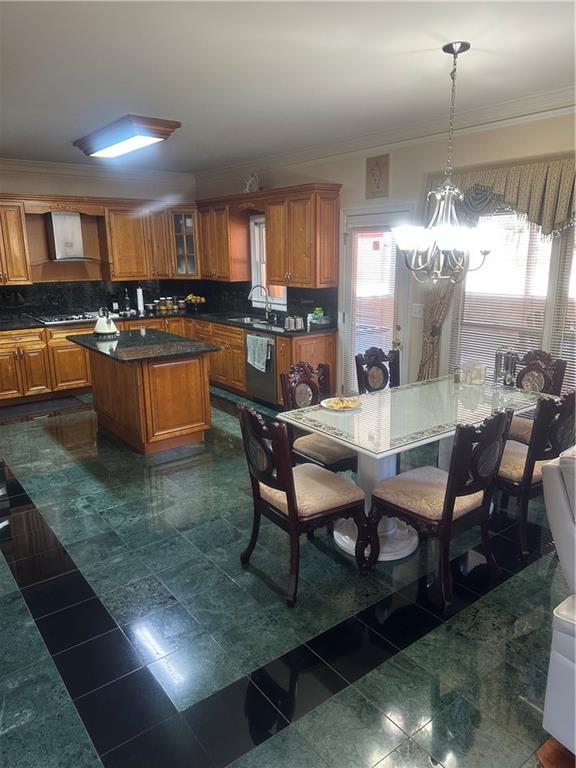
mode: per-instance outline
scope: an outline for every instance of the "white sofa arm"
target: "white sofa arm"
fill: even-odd
[[[576,464],[576,452],[572,448],[560,457],[544,464],[542,473],[543,481],[545,504],[551,530],[558,554],[561,566],[567,580],[571,592],[576,594],[576,525],[573,506],[574,490],[572,486]]]

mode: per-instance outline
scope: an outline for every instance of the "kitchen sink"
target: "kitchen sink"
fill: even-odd
[[[251,317],[245,316],[247,317],[234,317],[228,318],[228,321],[233,322],[245,324],[254,324],[263,322],[261,317]]]
[[[262,317],[247,317],[239,317],[227,318],[231,322],[240,323],[251,326],[255,329],[267,331],[272,331],[276,333],[282,333],[286,330],[279,326],[275,326],[264,322]]]
[[[252,327],[259,330],[272,331],[276,333],[282,333],[286,330],[281,327],[259,322],[252,323]]]

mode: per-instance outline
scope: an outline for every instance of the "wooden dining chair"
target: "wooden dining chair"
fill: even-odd
[[[290,537],[290,572],[287,599],[288,606],[294,607],[297,597],[300,551],[300,536],[334,523],[339,518],[353,518],[359,531],[356,547],[356,559],[360,571],[366,570],[365,551],[368,543],[364,505],[364,492],[354,483],[317,465],[309,463],[293,466],[287,427],[285,423],[269,421],[244,404],[239,404],[239,411],[243,442],[252,486],[254,513],[251,537],[248,545],[241,555],[241,562],[244,567],[248,566],[258,538],[261,516],[265,517],[285,531]]]
[[[542,349],[528,351],[525,356],[519,360],[519,364],[523,366],[516,376],[516,387],[533,392],[556,395],[560,395],[568,361],[560,358],[555,358]],[[509,438],[529,445],[532,430],[534,417],[532,413],[513,417],[509,435]]]
[[[308,362],[299,361],[292,364],[289,371],[280,374],[283,399],[287,410],[291,410],[316,405],[331,393],[330,372],[329,364],[320,363],[315,370]],[[348,448],[329,438],[315,434],[307,434],[294,439],[292,431],[289,427],[293,458],[296,463],[310,462],[334,472],[339,472],[348,470],[357,471],[357,455],[354,450]]]
[[[483,550],[490,570],[496,575],[500,572],[491,552],[488,524],[491,500],[512,414],[510,410],[505,412],[496,412],[479,426],[459,425],[456,430],[449,471],[430,466],[413,469],[381,482],[374,488],[368,526],[368,536],[370,544],[369,567],[376,563],[379,553],[378,523],[383,516],[398,518],[425,534],[437,537],[439,541],[439,573],[443,599],[446,606],[452,603],[452,583],[449,564],[450,541],[453,535],[478,524],[481,529]]]
[[[399,351],[395,349],[391,350],[387,353],[382,349],[377,347],[371,347],[367,350],[355,356],[358,390],[360,394],[384,390],[387,386],[392,387],[398,386],[400,382],[400,370]]]
[[[570,391],[559,400],[548,398],[541,398],[537,403],[532,430],[528,444],[509,438],[506,444],[497,479],[497,486],[503,493],[501,507],[507,508],[509,496],[516,497],[518,508],[518,531],[520,548],[524,555],[529,554],[528,539],[528,506],[530,500],[543,494],[542,471],[543,464],[558,457],[560,453],[575,444],[575,391]]]

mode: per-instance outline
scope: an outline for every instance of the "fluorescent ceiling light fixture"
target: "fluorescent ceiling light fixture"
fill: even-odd
[[[118,120],[74,142],[74,146],[76,146],[88,156],[107,158],[114,158],[167,139],[182,124],[176,121],[133,115],[126,115]]]

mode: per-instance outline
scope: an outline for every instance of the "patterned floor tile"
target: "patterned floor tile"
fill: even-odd
[[[329,764],[321,757],[311,744],[300,735],[293,726],[286,729],[263,744],[232,763],[230,768],[329,768]]]
[[[149,669],[163,688],[178,710],[181,711],[232,682],[242,676],[233,654],[225,650],[209,635],[202,635],[195,638],[179,649],[150,664]]]
[[[408,738],[405,733],[386,717],[354,688],[350,687],[335,696],[299,720],[295,728],[308,740],[332,768],[370,768]]]
[[[406,733],[413,734],[449,705],[455,697],[454,691],[441,684],[438,678],[430,674],[404,654],[400,653],[378,667],[355,683],[355,687]]]
[[[131,623],[144,616],[166,606],[176,603],[176,599],[155,576],[151,575],[102,595],[102,601],[117,622],[122,625]]]
[[[521,740],[512,735],[499,724],[461,697],[457,697],[451,705],[414,735],[413,739],[435,759],[446,765],[451,765],[463,768],[515,768],[523,763],[532,751],[531,747]]]
[[[101,763],[74,707],[71,702],[68,706],[63,706],[49,711],[44,719],[31,721],[5,734],[0,740],[0,756],[3,765],[16,768],[92,768],[101,768]]]

